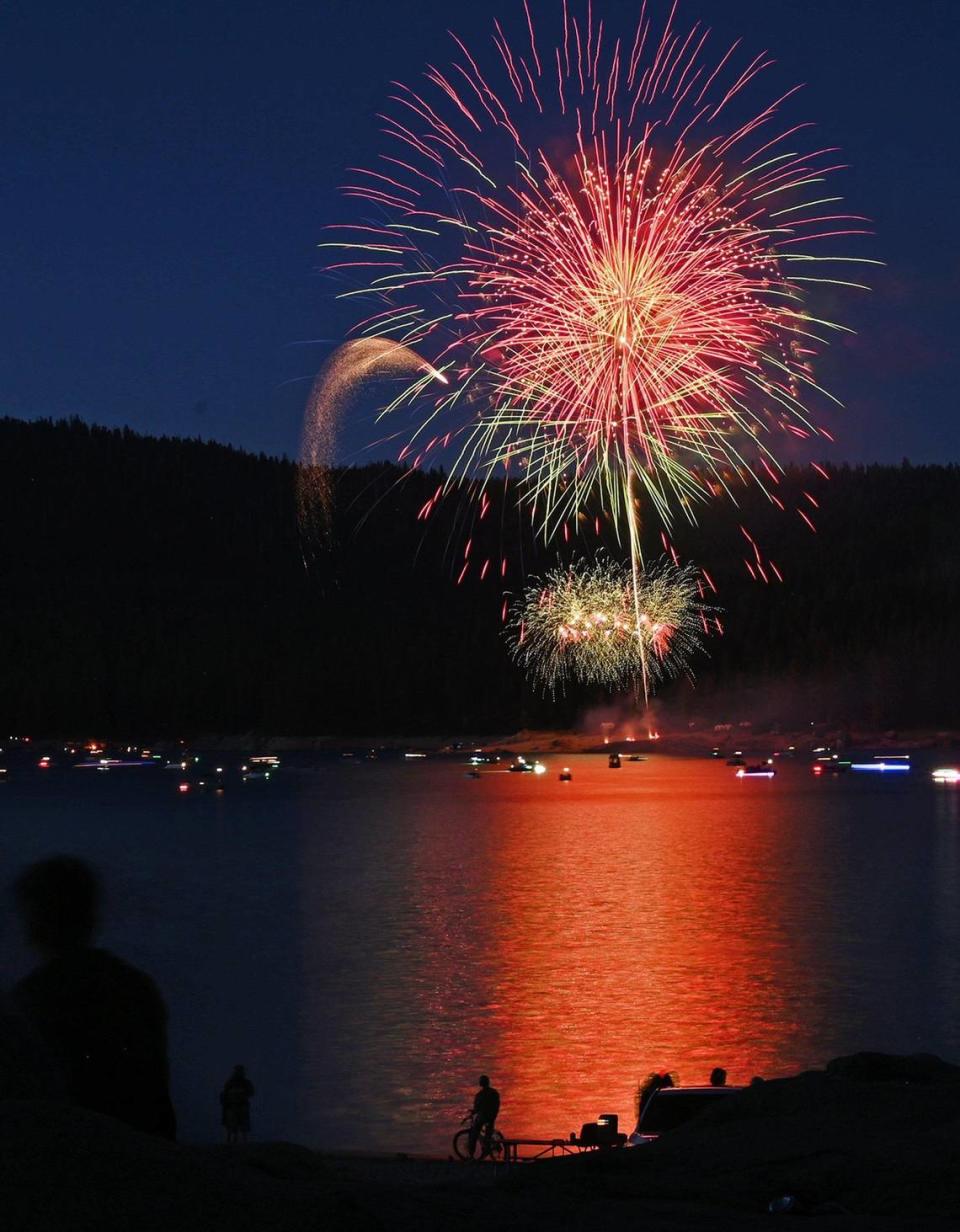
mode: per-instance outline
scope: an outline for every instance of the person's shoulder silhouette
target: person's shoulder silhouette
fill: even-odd
[[[175,1118],[169,1095],[165,1004],[151,977],[113,954],[91,946],[99,917],[100,887],[93,869],[77,859],[60,855],[26,868],[14,886],[28,941],[39,954],[42,963],[16,986],[13,996],[60,1064],[68,1095],[76,1104],[119,1118],[134,1128],[171,1138],[175,1137]]]

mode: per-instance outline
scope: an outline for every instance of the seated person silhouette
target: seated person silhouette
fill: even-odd
[[[99,920],[100,888],[95,872],[79,859],[58,855],[26,868],[13,887],[29,943],[42,962],[14,988],[13,999],[45,1045],[60,1070],[67,1098],[77,1105],[112,1116],[141,1131],[173,1139],[177,1129],[169,1092],[165,1004],[151,977],[116,956],[91,944]]]
[[[667,1072],[652,1072],[638,1086],[636,1101],[637,1113],[637,1122],[634,1134],[640,1134],[640,1127],[644,1112],[648,1103],[657,1090],[671,1088],[676,1085],[674,1075]]]

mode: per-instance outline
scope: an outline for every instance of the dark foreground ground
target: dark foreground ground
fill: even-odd
[[[877,1058],[861,1054],[816,1071],[747,1090],[651,1147],[514,1166],[470,1165],[438,1160],[335,1158],[282,1142],[237,1149],[175,1145],[137,1134],[106,1118],[37,1101],[0,1102],[0,1206],[4,1227],[23,1232],[59,1229],[83,1232],[317,1232],[321,1229],[445,1232],[449,1229],[588,1230],[611,1227],[657,1232],[669,1229],[720,1232],[807,1223],[826,1232],[868,1229],[960,1228],[960,1069],[931,1058]],[[798,1210],[790,1214],[767,1214],[770,1199],[796,1194]]]

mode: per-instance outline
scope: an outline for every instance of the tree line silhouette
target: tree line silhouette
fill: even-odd
[[[500,634],[503,596],[560,560],[601,550],[624,555],[602,514],[585,516],[559,546],[546,547],[502,480],[488,485],[489,510],[471,492],[448,496],[425,518],[418,516],[444,478],[380,463],[333,473],[333,519],[320,539],[305,540],[298,529],[296,464],[198,440],[151,438],[81,423],[0,419],[2,601],[0,608],[0,720],[10,732],[182,736],[200,732],[370,736],[504,732],[526,726],[569,726],[588,708],[608,702],[601,691],[577,690],[552,700],[529,691]],[[960,467],[904,465],[828,468],[829,480],[808,470],[789,470],[776,490],[786,509],[779,511],[755,488],[734,485],[735,502],[719,498],[698,511],[698,525],[675,527],[676,550],[706,567],[717,585],[724,635],[710,638],[693,687],[686,679],[667,686],[660,699],[681,718],[872,724],[876,726],[955,726],[960,668],[953,639],[960,584],[957,537]],[[741,527],[774,559],[785,581],[753,582],[743,561],[754,553]],[[660,554],[659,529],[645,528],[647,554]],[[799,504],[814,516],[815,535],[795,511]]]

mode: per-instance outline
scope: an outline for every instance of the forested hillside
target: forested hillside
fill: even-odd
[[[530,694],[504,649],[500,619],[504,592],[554,562],[500,484],[490,487],[491,512],[480,522],[475,500],[448,498],[424,521],[417,516],[441,479],[380,464],[335,474],[335,523],[324,543],[303,543],[297,526],[294,464],[194,440],[153,439],[81,424],[7,420],[0,421],[0,579],[0,719],[10,731],[172,734],[202,731],[320,734],[398,734],[503,731],[531,725],[567,725],[605,696],[585,692],[552,701]],[[664,690],[663,701],[681,716],[756,717],[782,723],[857,719],[878,725],[957,725],[960,660],[955,643],[960,577],[960,469],[906,466],[839,469],[829,478],[789,473],[780,490],[786,514],[749,489],[703,509],[698,527],[676,529],[680,552],[708,567],[717,584],[725,634],[709,641],[710,657],[699,660],[697,687],[681,681]],[[741,524],[776,562],[786,580],[766,586],[751,580],[742,560],[749,548]],[[617,544],[590,521],[573,534],[565,555]],[[803,489],[819,502],[814,535],[794,511]],[[648,548],[655,554],[660,535],[650,527]],[[470,566],[459,585],[468,540]]]

